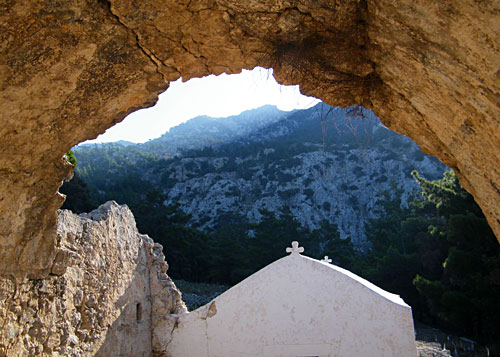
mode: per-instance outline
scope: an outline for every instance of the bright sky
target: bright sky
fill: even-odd
[[[283,86],[278,84],[272,75],[272,70],[266,70],[262,68],[257,68],[251,71],[245,70],[240,74],[212,76],[192,79],[184,83],[180,79],[171,83],[167,91],[160,95],[157,103],[154,107],[137,111],[129,115],[120,123],[109,129],[95,140],[87,141],[89,143],[109,142],[123,140],[134,142],[144,142],[158,137],[164,133],[170,128],[197,116],[206,115],[213,117],[225,117],[238,114],[243,111],[260,107],[267,104],[276,105],[279,109],[287,111],[308,108],[318,103],[318,99],[301,95],[298,86]]]

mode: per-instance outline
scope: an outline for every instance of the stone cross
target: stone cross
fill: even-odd
[[[299,243],[297,241],[293,241],[292,243],[292,247],[290,248],[291,247],[286,248],[286,253],[298,254],[299,254],[305,251],[303,247],[299,247]]]
[[[326,256],[320,261],[325,262],[330,264],[332,263],[332,259],[331,259],[327,256]]]

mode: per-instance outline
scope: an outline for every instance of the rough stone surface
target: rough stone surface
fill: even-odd
[[[424,152],[437,156],[443,163],[454,169],[462,184],[474,197],[483,210],[496,236],[500,240],[500,58],[500,2],[468,1],[464,0],[449,2],[415,1],[383,1],[368,1],[367,33],[370,39],[370,58],[376,63],[377,73],[384,84],[381,89],[385,96],[373,97],[372,108],[387,126],[414,139]]]
[[[152,310],[168,313],[178,313],[186,310],[179,293],[170,279],[164,275],[167,268],[160,246],[144,235],[138,233],[132,213],[126,206],[119,206],[113,202],[108,202],[89,214],[76,215],[66,210],[60,211],[57,235],[59,252],[51,269],[54,274],[43,280],[11,277],[0,279],[0,355],[14,356],[53,355],[148,356],[152,354],[152,328],[155,317]],[[154,304],[161,304],[162,310],[156,309]]]
[[[0,270],[5,274],[43,276],[49,273],[56,254],[56,212],[64,199],[56,191],[71,169],[62,157],[76,142],[94,137],[135,109],[155,103],[157,94],[167,87],[152,61],[138,48],[134,34],[122,25],[111,14],[105,1],[5,1],[0,4],[0,106],[1,110],[0,143],[0,248]]]
[[[500,36],[499,3],[494,1],[467,1],[439,2],[428,0],[337,0],[251,0],[157,0],[153,1],[103,0],[3,1],[0,7],[0,104],[1,111],[0,144],[0,270],[4,275],[43,277],[50,273],[56,257],[56,211],[63,199],[56,191],[71,168],[60,158],[73,145],[96,136],[134,110],[154,104],[157,94],[168,87],[168,82],[182,76],[184,80],[209,74],[232,73],[258,65],[274,68],[277,79],[283,84],[300,84],[303,93],[316,96],[333,105],[361,104],[372,109],[389,127],[408,135],[428,153],[433,154],[455,170],[462,183],[476,198],[496,234],[500,238],[500,70],[499,42]]]

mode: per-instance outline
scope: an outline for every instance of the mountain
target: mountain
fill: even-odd
[[[136,143],[124,140],[117,140],[119,141],[109,142],[100,143],[97,145],[106,146],[125,146],[136,145]],[[91,143],[83,143],[78,146],[78,147],[82,147],[95,145],[97,144]]]
[[[196,117],[184,123],[172,128],[159,138],[140,145],[141,150],[167,156],[175,156],[182,150],[200,149],[206,146],[215,146],[235,141],[281,119],[289,113],[278,110],[276,106],[268,105],[256,109],[245,111],[238,115],[222,118],[214,118],[206,116],[202,116]]]
[[[324,221],[337,225],[342,238],[350,237],[354,244],[361,247],[366,241],[364,228],[368,220],[376,218],[383,212],[383,202],[388,196],[401,195],[401,204],[406,205],[409,196],[416,191],[417,185],[410,173],[415,169],[429,179],[439,178],[446,168],[437,159],[423,154],[411,140],[389,130],[369,111],[355,107],[345,109],[332,107],[321,103],[310,109],[283,112],[274,107],[268,106],[227,118],[197,117],[172,129],[157,139],[144,144],[124,146],[105,146],[99,145],[79,147],[74,150],[79,163],[77,172],[87,184],[94,198],[101,201],[112,198],[121,201],[145,199],[148,191],[163,195],[164,205],[179,205],[180,209],[190,216],[189,225],[209,231],[228,223],[251,230],[248,224],[258,222],[265,211],[279,212],[281,208],[286,207],[302,225],[310,229],[320,228]]]

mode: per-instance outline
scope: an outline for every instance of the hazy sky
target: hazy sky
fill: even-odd
[[[160,136],[170,128],[199,115],[206,115],[214,117],[224,117],[238,114],[246,110],[255,108],[268,104],[276,105],[280,109],[286,111],[311,107],[319,101],[315,98],[302,96],[297,86],[282,86],[277,83],[272,75],[272,70],[257,68],[251,71],[244,70],[241,74],[231,75],[210,76],[199,79],[192,79],[184,83],[180,80],[171,83],[167,91],[160,95],[158,102],[154,107],[137,111],[131,114],[120,123],[111,128],[94,140],[87,142],[108,142],[120,140],[125,140],[135,142],[143,142]]]

